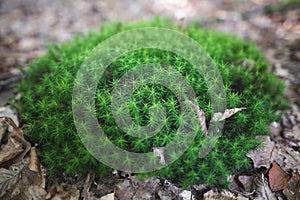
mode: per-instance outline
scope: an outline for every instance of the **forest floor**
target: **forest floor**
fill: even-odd
[[[36,196],[35,199],[40,199],[43,195],[50,199],[113,199],[113,194],[120,199],[146,199],[147,194],[160,199],[188,199],[192,197],[196,199],[233,199],[237,198],[254,199],[300,199],[300,71],[300,3],[276,7],[281,0],[230,0],[226,1],[214,0],[158,0],[140,1],[118,0],[108,1],[76,0],[49,0],[12,0],[6,1],[0,0],[0,116],[12,117],[18,126],[17,114],[11,111],[7,105],[9,98],[18,93],[11,86],[22,78],[22,70],[26,71],[28,62],[46,53],[46,45],[54,43],[60,43],[71,40],[74,34],[80,34],[91,29],[99,29],[100,22],[117,20],[124,21],[137,21],[141,19],[150,19],[156,15],[169,16],[178,24],[182,25],[198,19],[200,26],[240,36],[247,40],[254,41],[270,62],[270,69],[287,84],[285,95],[291,104],[291,108],[283,112],[283,118],[281,122],[270,123],[271,135],[262,137],[267,146],[259,151],[249,152],[248,156],[253,160],[253,168],[246,172],[240,172],[232,176],[232,183],[230,190],[221,192],[216,188],[209,188],[204,185],[192,186],[187,190],[182,190],[166,180],[155,178],[142,182],[129,175],[118,173],[104,179],[100,179],[92,173],[76,177],[59,176],[43,178],[43,185],[46,190],[36,185],[28,189],[16,184],[17,180],[5,187],[1,183],[4,179],[0,177],[0,199],[11,198],[17,188],[28,192],[21,195],[25,200],[28,196]],[[0,137],[1,135],[1,126],[6,123],[12,126],[8,121],[0,121]],[[14,126],[14,133],[20,132],[19,128]]]

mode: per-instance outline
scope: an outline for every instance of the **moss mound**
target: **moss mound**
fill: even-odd
[[[192,144],[182,156],[173,163],[151,174],[168,178],[183,186],[200,183],[205,183],[209,185],[226,186],[226,179],[227,175],[239,169],[249,167],[251,162],[245,155],[249,150],[257,148],[261,143],[254,137],[259,134],[268,134],[267,124],[271,121],[276,119],[275,110],[284,104],[282,94],[284,87],[282,83],[266,69],[268,64],[261,54],[252,43],[248,43],[239,38],[208,30],[198,28],[197,24],[191,24],[187,28],[177,27],[169,21],[157,18],[149,22],[127,23],[123,24],[119,23],[103,24],[100,31],[93,31],[82,37],[76,36],[72,42],[51,46],[47,54],[30,63],[30,67],[25,77],[17,87],[21,94],[21,98],[18,102],[17,107],[26,126],[25,133],[33,142],[38,144],[41,159],[51,173],[64,171],[70,173],[81,173],[93,169],[104,175],[112,170],[95,159],[84,147],[77,133],[74,123],[72,109],[72,93],[75,77],[79,68],[91,51],[100,43],[111,36],[125,30],[147,27],[162,27],[179,31],[199,42],[215,63],[219,70],[224,82],[225,87],[227,108],[245,107],[248,109],[241,111],[225,121],[221,137],[211,152],[203,159],[198,158],[198,151],[203,141],[201,130],[197,131],[196,136]],[[169,143],[176,134],[181,117],[178,101],[171,91],[162,86],[154,84],[147,84],[134,92],[129,103],[130,115],[135,123],[141,125],[147,124],[149,120],[149,108],[155,104],[161,104],[167,110],[167,116],[164,126],[158,134],[152,137],[144,138],[135,138],[122,131],[115,122],[110,106],[112,88],[127,71],[138,65],[152,63],[162,63],[169,65],[186,77],[186,81],[192,86],[196,94],[199,107],[206,113],[207,124],[212,113],[207,87],[200,74],[194,72],[192,65],[179,56],[169,52],[150,48],[133,51],[114,60],[108,68],[103,78],[99,82],[95,97],[96,111],[98,120],[102,129],[111,141],[121,148],[134,152],[147,152],[152,150],[153,146],[161,147]]]

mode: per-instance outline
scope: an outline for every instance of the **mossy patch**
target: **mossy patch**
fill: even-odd
[[[300,4],[299,0],[287,0],[280,2],[271,4],[271,5],[266,6],[266,8],[265,9],[267,13],[276,13],[274,12],[284,13],[288,11],[289,10],[300,8]]]
[[[185,28],[176,26],[169,21],[156,18],[151,21],[125,24],[117,23],[103,24],[100,31],[92,31],[87,35],[82,37],[76,36],[73,41],[64,44],[51,46],[47,54],[30,63],[30,67],[25,77],[18,86],[21,96],[17,103],[17,108],[21,115],[22,121],[27,127],[24,131],[33,143],[37,143],[42,163],[46,165],[50,173],[57,171],[64,171],[68,173],[82,173],[88,170],[96,170],[103,176],[112,170],[96,160],[84,147],[76,131],[73,119],[72,106],[72,91],[76,72],[89,54],[100,42],[121,31],[147,27],[161,27],[180,31],[198,42],[212,58],[219,70],[224,82],[225,87],[227,108],[246,107],[247,109],[234,115],[226,121],[221,137],[211,152],[203,159],[198,159],[198,150],[204,140],[199,129],[195,139],[185,153],[175,162],[153,173],[146,175],[158,175],[169,179],[185,187],[192,184],[203,183],[225,187],[227,183],[226,179],[227,175],[240,169],[249,167],[251,163],[245,155],[249,150],[257,148],[261,142],[254,138],[257,134],[269,134],[267,126],[270,121],[278,119],[274,112],[286,102],[282,96],[284,85],[267,69],[268,63],[254,45],[236,37],[204,29],[199,29],[197,24],[192,24]],[[95,95],[96,111],[101,128],[113,143],[124,149],[135,152],[150,152],[153,146],[163,146],[169,143],[176,133],[180,119],[180,112],[176,98],[169,90],[159,85],[149,84],[142,87],[133,93],[129,106],[131,115],[134,122],[141,125],[147,124],[149,117],[149,108],[155,104],[161,104],[166,108],[168,116],[163,128],[156,136],[142,139],[133,138],[125,133],[116,125],[110,108],[112,88],[122,75],[137,65],[152,63],[163,63],[167,65],[171,65],[184,76],[196,93],[198,105],[206,114],[207,122],[211,117],[211,106],[206,86],[201,75],[193,71],[193,66],[181,57],[172,53],[155,49],[142,49],[131,52],[116,59],[108,68],[103,79],[99,80],[98,88]]]

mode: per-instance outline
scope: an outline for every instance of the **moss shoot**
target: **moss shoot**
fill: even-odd
[[[254,136],[261,134],[269,134],[268,123],[279,118],[275,114],[276,110],[284,105],[285,101],[282,96],[284,85],[267,69],[268,64],[254,44],[246,42],[239,38],[204,29],[199,29],[197,23],[191,24],[186,28],[176,26],[169,21],[156,18],[151,21],[125,24],[117,23],[103,24],[100,31],[93,31],[82,37],[76,36],[72,42],[51,46],[46,55],[31,62],[25,77],[17,87],[21,94],[21,98],[17,103],[17,108],[21,115],[22,120],[26,125],[25,133],[33,142],[38,144],[40,157],[51,173],[64,171],[71,174],[82,173],[88,170],[95,170],[103,177],[112,170],[95,159],[84,147],[78,135],[74,124],[72,110],[72,92],[75,76],[80,66],[92,50],[102,41],[122,31],[146,27],[162,27],[179,31],[199,42],[215,63],[219,70],[224,82],[227,108],[235,108],[246,107],[247,109],[235,114],[231,118],[226,119],[222,134],[213,150],[204,158],[198,158],[198,150],[204,140],[199,129],[192,144],[178,160],[163,168],[145,176],[152,175],[165,177],[184,187],[194,184],[204,183],[217,186],[226,187],[227,183],[226,178],[229,174],[241,169],[250,167],[251,161],[245,156],[248,151],[257,148],[261,143]],[[147,84],[134,92],[128,105],[132,119],[136,124],[143,125],[147,124],[149,119],[149,109],[152,105],[161,104],[167,110],[167,117],[163,127],[156,136],[145,138],[135,138],[125,133],[117,126],[110,107],[111,101],[111,93],[114,86],[127,71],[136,66],[144,64],[155,63],[169,65],[182,74],[193,88],[197,96],[198,106],[205,112],[208,123],[212,113],[210,101],[206,86],[201,75],[195,72],[192,65],[179,56],[169,52],[150,48],[133,51],[114,60],[99,83],[95,96],[96,112],[99,123],[103,131],[113,143],[121,148],[134,152],[150,152],[154,146],[161,147],[169,143],[176,134],[181,117],[178,101],[172,92],[162,86],[154,84]]]

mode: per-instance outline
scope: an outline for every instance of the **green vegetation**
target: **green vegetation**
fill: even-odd
[[[265,9],[267,13],[273,13],[277,12],[284,13],[289,10],[292,9],[299,8],[300,6],[300,1],[298,0],[287,0],[277,3],[272,4],[267,6],[266,9]]]
[[[269,122],[278,118],[275,114],[275,110],[283,106],[286,102],[282,97],[284,86],[276,77],[267,70],[268,64],[261,54],[252,43],[248,43],[239,38],[208,30],[198,28],[198,24],[192,24],[185,28],[176,26],[169,21],[156,18],[149,22],[127,23],[123,24],[119,23],[103,24],[100,31],[93,31],[83,37],[76,36],[72,42],[49,47],[48,53],[32,62],[26,76],[18,86],[22,98],[18,100],[17,109],[21,114],[22,120],[26,125],[25,133],[33,142],[38,144],[39,151],[42,163],[46,165],[50,172],[82,173],[88,170],[94,169],[104,176],[110,169],[99,162],[84,148],[76,131],[72,113],[72,89],[77,70],[94,47],[102,41],[119,32],[136,28],[149,27],[161,27],[168,28],[182,32],[197,41],[209,54],[219,69],[225,85],[227,108],[246,107],[247,109],[240,112],[226,120],[222,134],[214,149],[203,159],[198,159],[198,150],[204,140],[199,129],[195,139],[189,149],[176,162],[149,175],[158,175],[169,179],[185,187],[191,184],[203,183],[226,187],[226,178],[228,174],[240,169],[249,167],[251,162],[245,155],[249,150],[257,148],[261,143],[254,137],[259,134],[269,134],[267,126]],[[163,63],[167,65],[171,65],[184,76],[196,93],[199,107],[206,113],[207,123],[211,117],[211,107],[206,85],[202,77],[193,70],[193,66],[181,57],[172,53],[154,49],[144,49],[131,52],[116,59],[108,68],[103,79],[99,80],[98,88],[95,94],[96,111],[100,126],[113,143],[124,149],[135,152],[150,152],[153,146],[163,146],[169,143],[175,135],[181,118],[178,101],[171,91],[159,85],[149,84],[142,87],[133,93],[129,106],[132,119],[136,124],[143,125],[147,124],[149,119],[149,108],[155,104],[161,104],[166,108],[167,114],[165,125],[159,133],[152,137],[141,139],[134,138],[124,132],[116,125],[110,108],[112,88],[123,74],[135,66],[150,63]]]

